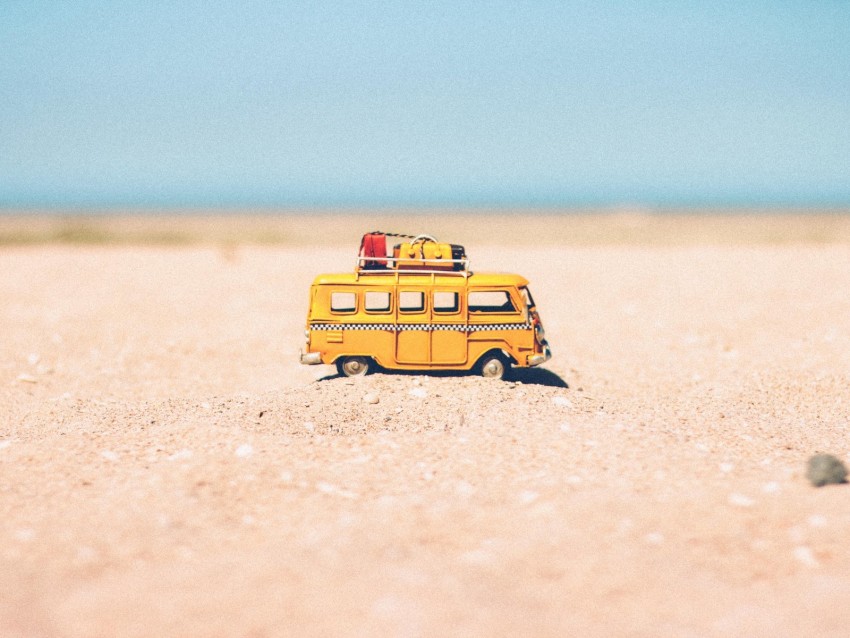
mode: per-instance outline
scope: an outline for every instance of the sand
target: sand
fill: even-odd
[[[332,368],[299,365],[309,281],[318,273],[350,270],[356,246],[216,243],[173,246],[32,244],[0,248],[0,636],[627,636],[844,636],[850,633],[850,485],[813,488],[804,477],[809,456],[827,451],[850,463],[850,243],[783,235],[783,240],[724,241],[692,231],[686,243],[665,235],[646,242],[514,243],[509,235],[476,244],[472,227],[463,236],[476,270],[516,271],[530,279],[555,357],[544,367],[504,383],[475,377],[377,374],[356,381],[335,377]]]

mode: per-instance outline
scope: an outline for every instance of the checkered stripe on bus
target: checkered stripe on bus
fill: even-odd
[[[395,331],[431,331],[444,330],[449,331],[472,332],[503,330],[523,330],[532,328],[531,322],[524,322],[520,323],[484,324],[425,324],[421,323],[401,324],[375,323],[355,323],[329,324],[317,323],[310,326],[311,330],[326,331],[336,330]]]

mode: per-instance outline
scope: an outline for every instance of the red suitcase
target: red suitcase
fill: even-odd
[[[374,232],[363,235],[359,254],[361,259],[360,264],[363,269],[382,269],[387,267],[387,263],[386,259],[387,255],[386,236],[382,233]]]

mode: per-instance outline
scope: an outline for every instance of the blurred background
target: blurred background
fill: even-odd
[[[789,207],[840,208],[850,206],[850,3],[841,1],[667,2],[378,2],[225,2],[77,1],[6,0],[0,3],[0,209],[6,212],[183,209],[495,207],[524,208],[631,207]]]

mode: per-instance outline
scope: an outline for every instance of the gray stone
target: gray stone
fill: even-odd
[[[847,482],[847,469],[841,460],[830,454],[821,453],[813,456],[809,459],[806,476],[814,486],[819,487],[829,484],[838,484]]]

